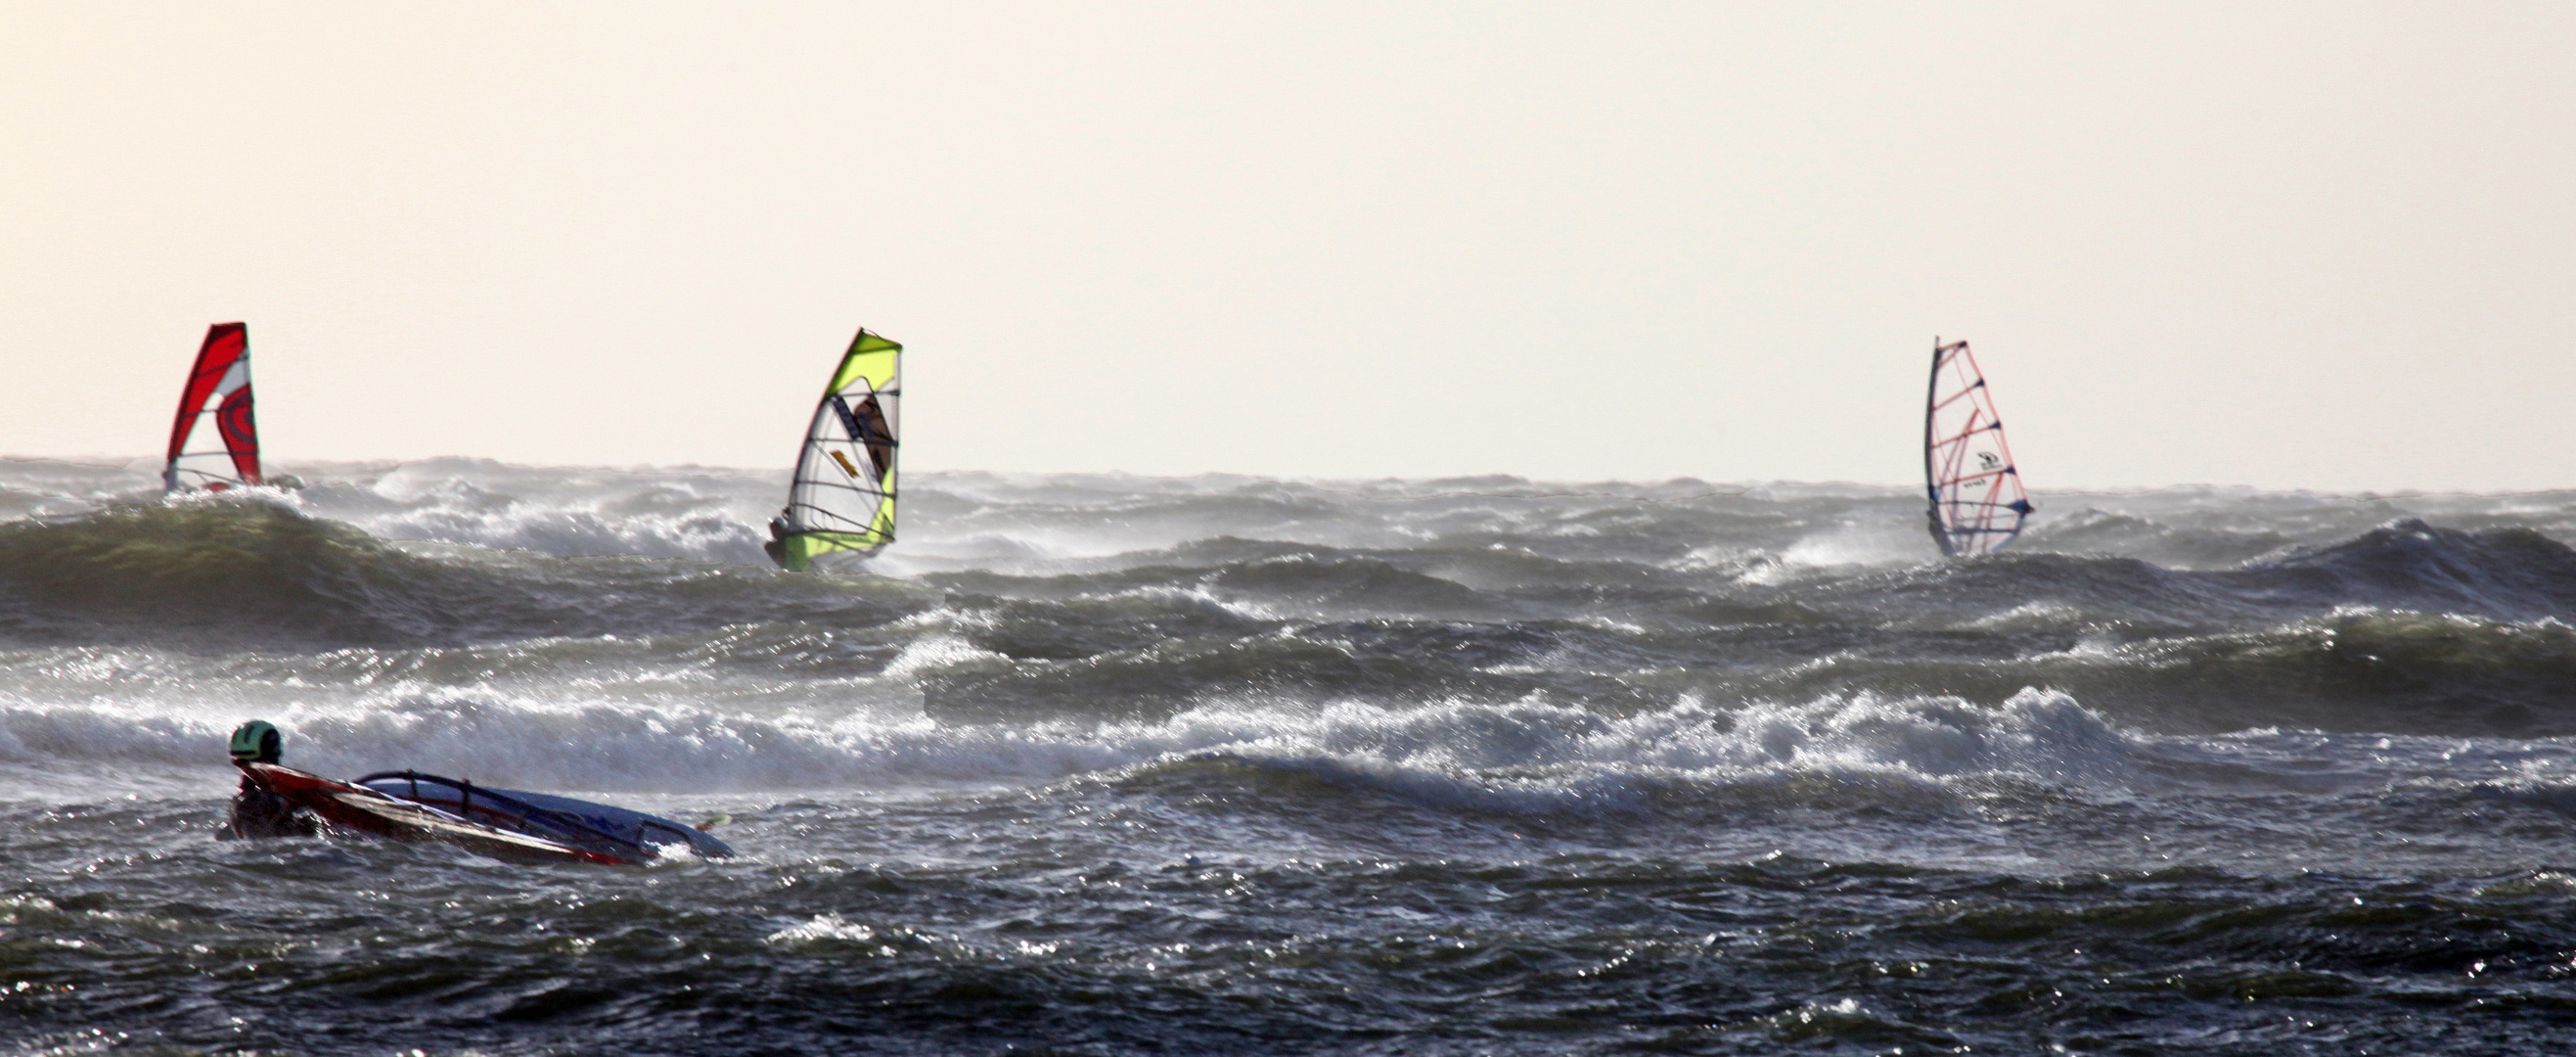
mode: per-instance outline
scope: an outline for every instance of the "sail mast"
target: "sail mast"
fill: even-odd
[[[1931,534],[1946,556],[1956,556],[1941,515],[1941,488],[1935,463],[1936,445],[1935,428],[1944,353],[1944,347],[1936,335],[1931,368],[1929,374],[1924,422],[1924,468],[1929,498],[1927,512]]]

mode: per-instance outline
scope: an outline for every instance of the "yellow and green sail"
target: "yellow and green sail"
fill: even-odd
[[[786,507],[773,522],[769,556],[785,569],[797,572],[870,556],[894,540],[896,518],[900,344],[861,329],[835,371],[805,436]]]

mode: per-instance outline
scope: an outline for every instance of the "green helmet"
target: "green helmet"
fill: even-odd
[[[263,720],[253,720],[243,724],[232,733],[229,745],[231,755],[235,760],[273,762],[278,760],[282,752],[282,734],[275,726]]]

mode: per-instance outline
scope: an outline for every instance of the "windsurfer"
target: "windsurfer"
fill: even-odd
[[[841,359],[811,419],[790,484],[787,505],[770,524],[771,538],[763,548],[776,565],[789,571],[857,571],[856,562],[875,554],[894,540],[896,508],[896,405],[900,398],[898,365],[903,345],[861,329]]]
[[[764,551],[773,562],[783,567],[787,565],[784,549],[786,539],[793,532],[786,519],[786,515],[784,511],[779,515],[770,520],[769,525],[771,539],[764,543]]]
[[[229,822],[218,839],[253,839],[283,837],[308,837],[316,834],[316,820],[284,797],[262,786],[246,774],[232,802]],[[234,730],[230,740],[230,753],[236,761],[278,764],[282,753],[282,732],[264,720],[253,720]]]

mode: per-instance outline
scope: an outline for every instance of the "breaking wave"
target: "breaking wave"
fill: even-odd
[[[1151,721],[953,727],[904,712],[897,698],[840,712],[796,711],[764,716],[676,698],[661,705],[539,702],[493,690],[435,689],[399,684],[335,703],[274,703],[258,711],[291,731],[290,763],[337,775],[409,767],[501,786],[648,793],[734,794],[1091,782],[1153,793],[1214,785],[1238,795],[1384,796],[1436,810],[1637,814],[1851,807],[1861,802],[1912,811],[2009,786],[2084,797],[2171,787],[2177,773],[2211,766],[2196,744],[2126,731],[2061,692],[2028,690],[1991,705],[1958,698],[1843,697],[1720,707],[1694,700],[1622,716],[1528,700],[1391,708],[1354,701],[1302,707],[1261,701],[1203,706]],[[22,700],[0,704],[0,762],[20,785],[50,786],[64,769],[149,785],[228,782],[215,747],[245,713],[239,703],[46,705]],[[2529,779],[2503,760],[2488,778]],[[2262,766],[2235,755],[2228,767]]]

